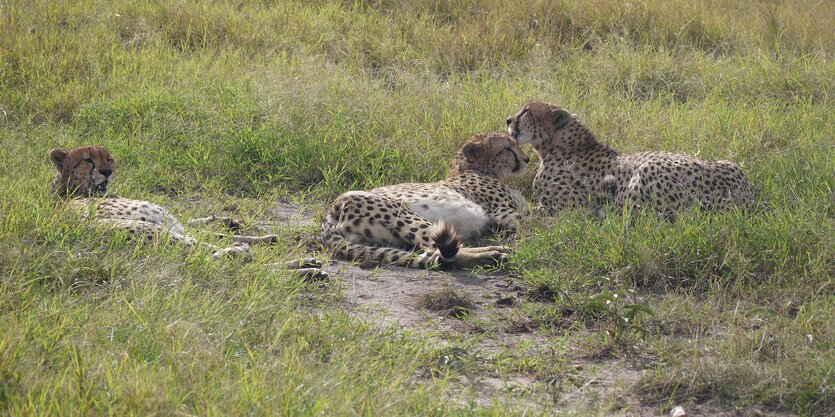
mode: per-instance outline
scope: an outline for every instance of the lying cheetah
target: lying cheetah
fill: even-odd
[[[726,210],[736,205],[746,208],[754,206],[755,198],[751,185],[738,165],[727,161],[708,162],[688,155],[659,152],[645,152],[634,154],[624,154],[596,141],[594,135],[576,117],[560,107],[542,102],[533,102],[526,105],[514,116],[507,119],[508,132],[521,144],[531,143],[540,155],[541,163],[534,181],[534,189],[538,200],[537,211],[547,215],[565,208],[580,208],[602,199],[622,205],[629,201],[638,206],[651,207],[661,213],[671,217],[675,211],[697,203],[707,210]]]
[[[185,229],[178,219],[161,207],[150,202],[109,196],[104,196],[114,176],[115,160],[111,153],[103,146],[79,146],[68,151],[53,149],[50,153],[50,158],[57,169],[52,189],[54,195],[60,198],[69,199],[72,205],[85,216],[92,216],[96,221],[125,230],[138,237],[147,241],[152,241],[166,234],[172,242],[190,246],[203,245],[214,251],[213,256],[218,257],[225,255],[241,255],[248,256],[250,252],[249,244],[264,243],[274,243],[277,239],[275,235],[259,236],[232,236],[235,245],[223,248],[204,242],[199,242],[185,234]],[[312,260],[304,261],[295,260],[287,264],[290,268],[298,269],[303,275],[320,275],[319,264]]]
[[[527,209],[527,204],[520,193],[503,185],[501,180],[511,175],[518,175],[523,172],[529,160],[511,137],[502,133],[482,133],[471,138],[454,157],[453,166],[447,178],[441,182],[401,184],[377,188],[370,191],[350,191],[337,198],[330,209],[323,224],[322,241],[338,256],[345,259],[384,263],[413,268],[430,268],[441,264],[464,268],[497,263],[505,259],[508,248],[501,246],[478,247],[470,248],[461,246],[462,241],[480,236],[492,225],[513,233],[519,219]]]

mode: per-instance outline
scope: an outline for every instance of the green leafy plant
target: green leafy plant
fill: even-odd
[[[654,312],[647,305],[636,303],[630,303],[617,293],[604,290],[603,292],[587,297],[580,306],[581,310],[599,316],[601,324],[607,337],[607,348],[620,348],[628,346],[641,336],[648,334],[649,330],[642,322],[641,317],[645,315],[654,316]]]

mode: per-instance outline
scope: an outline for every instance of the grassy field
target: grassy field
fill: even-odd
[[[504,129],[504,120],[532,98],[554,102],[581,116],[601,140],[623,151],[666,150],[740,162],[762,199],[756,213],[685,213],[674,223],[612,210],[603,221],[582,213],[565,213],[553,219],[533,218],[522,227],[509,265],[521,286],[540,296],[524,302],[518,310],[535,321],[552,355],[506,352],[501,362],[545,387],[567,380],[569,364],[601,358],[650,358],[651,365],[627,393],[660,414],[677,404],[706,405],[729,412],[831,415],[835,396],[835,1],[610,1],[470,0],[145,2],[0,0],[0,178],[5,190],[0,201],[0,415],[514,415],[525,411],[510,403],[476,403],[473,392],[457,389],[459,368],[444,365],[432,340],[407,330],[379,327],[352,316],[337,287],[305,283],[268,264],[311,252],[297,237],[317,229],[271,223],[270,210],[278,201],[294,201],[320,214],[330,199],[348,189],[443,178],[454,150],[473,133]],[[119,161],[115,194],[159,202],[183,219],[222,212],[281,235],[280,245],[256,250],[253,262],[213,261],[203,252],[162,245],[141,245],[88,226],[48,195],[53,172],[46,152],[82,144],[106,144]],[[537,409],[541,413],[592,413],[565,409],[556,402]],[[529,193],[534,166],[513,185]],[[624,408],[594,413],[630,413]]]

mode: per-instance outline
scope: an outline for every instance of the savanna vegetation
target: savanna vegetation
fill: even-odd
[[[835,1],[737,0],[548,1],[537,0],[217,1],[0,0],[0,290],[0,413],[10,415],[514,415],[525,411],[518,403],[475,402],[476,392],[458,389],[458,375],[501,367],[532,379],[532,393],[579,377],[574,362],[603,358],[648,358],[651,364],[625,394],[661,414],[678,404],[709,404],[717,410],[827,416],[835,407],[835,104]],[[607,143],[623,151],[666,150],[740,162],[761,199],[755,213],[683,213],[673,222],[608,207],[605,218],[574,212],[526,221],[512,245],[517,250],[505,267],[533,296],[514,307],[536,323],[545,344],[482,358],[480,366],[449,366],[449,356],[479,358],[462,339],[445,346],[407,329],[383,328],[351,315],[337,285],[309,284],[270,264],[301,255],[328,256],[298,239],[318,227],[281,224],[270,217],[276,203],[292,201],[320,216],[329,199],[348,189],[441,179],[458,144],[476,132],[504,129],[504,119],[532,98],[554,102],[579,115]],[[212,261],[208,252],[167,245],[138,245],[120,234],[93,228],[48,194],[53,171],[49,149],[103,143],[117,156],[116,195],[156,201],[183,218],[223,212],[281,236],[278,246],[256,248],[252,262]],[[527,413],[628,414],[630,409],[569,409],[556,402],[535,404]],[[534,166],[512,184],[529,193]]]

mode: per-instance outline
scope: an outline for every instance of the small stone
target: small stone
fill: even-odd
[[[686,412],[682,406],[677,406],[672,409],[671,408],[670,415],[672,417],[685,417],[687,416]]]

